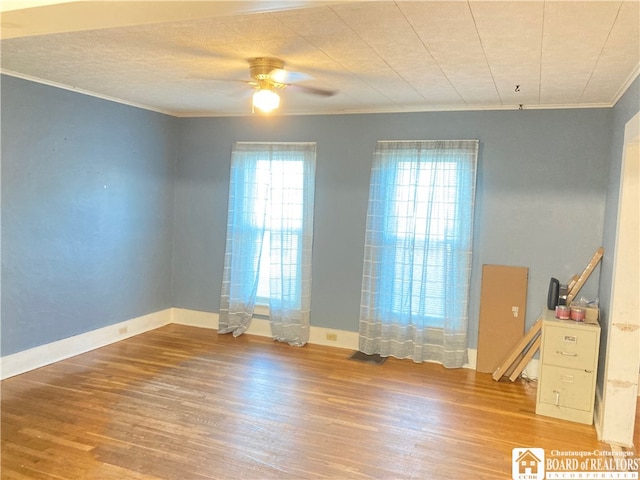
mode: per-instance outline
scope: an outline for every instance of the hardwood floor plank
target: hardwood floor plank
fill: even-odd
[[[536,385],[525,382],[492,381],[491,375],[464,369],[448,370],[439,365],[389,358],[382,366],[349,360],[350,351],[310,345],[300,349],[259,337],[218,335],[215,331],[177,325],[171,325],[2,381],[2,478],[183,480],[240,479],[453,479],[472,478],[498,479],[511,478],[512,449],[522,447],[580,451],[608,450],[608,446],[597,441],[594,427],[535,415]]]

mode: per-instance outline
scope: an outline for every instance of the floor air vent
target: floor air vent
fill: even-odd
[[[351,355],[350,358],[351,359],[360,361],[377,365],[381,365],[386,361],[387,357],[382,357],[378,354],[374,354],[370,355],[359,351],[357,351]]]

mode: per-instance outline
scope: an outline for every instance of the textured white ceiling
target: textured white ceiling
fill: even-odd
[[[312,75],[303,85],[340,91],[328,99],[289,89],[284,90],[280,114],[310,114],[359,112],[453,110],[537,108],[611,106],[638,74],[640,61],[640,1],[457,1],[326,1],[255,1],[211,2],[207,1],[67,2],[20,9],[2,8],[1,66],[4,73],[56,85],[178,116],[250,115],[250,87],[241,81],[249,78],[247,58],[273,55],[284,60],[288,69]]]

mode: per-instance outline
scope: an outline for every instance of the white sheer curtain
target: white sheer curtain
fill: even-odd
[[[360,318],[359,348],[363,353],[412,359],[416,362],[437,361],[448,367],[461,367],[466,361],[469,286],[471,269],[475,187],[478,142],[474,140],[458,141],[402,141],[378,142],[374,153],[367,221]]]
[[[263,269],[268,268],[268,279],[265,296],[269,306],[272,334],[275,339],[298,346],[306,344],[309,337],[312,241],[313,237],[313,205],[315,181],[315,143],[261,143],[239,142],[234,145],[232,156],[227,234],[219,324],[219,333],[232,333],[237,336],[245,332],[249,326],[253,315],[261,277],[266,278]]]

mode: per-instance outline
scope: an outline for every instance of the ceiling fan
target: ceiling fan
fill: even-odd
[[[276,91],[286,88],[292,88],[310,94],[327,97],[335,95],[337,91],[317,88],[296,84],[298,82],[312,78],[304,73],[291,71],[284,68],[285,64],[281,59],[270,57],[258,57],[249,59],[249,69],[251,80],[244,82],[255,88],[252,101],[252,106],[266,113],[267,113],[279,107],[280,97]]]

